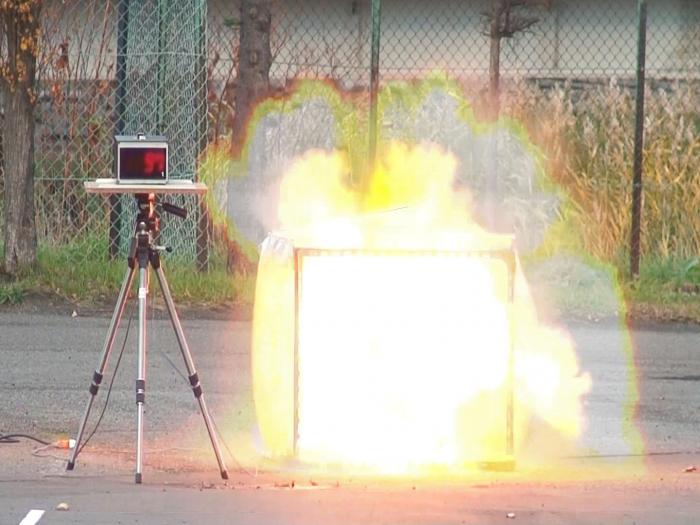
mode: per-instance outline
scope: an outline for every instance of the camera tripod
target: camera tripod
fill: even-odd
[[[135,232],[131,242],[128,257],[128,267],[118,297],[108,330],[98,368],[94,372],[89,389],[90,395],[84,415],[79,428],[74,448],[66,469],[73,470],[77,457],[81,450],[81,442],[94,400],[101,384],[135,274],[138,268],[139,277],[138,298],[138,343],[136,393],[137,416],[136,457],[135,483],[141,483],[142,477],[143,433],[146,380],[146,361],[147,341],[146,324],[147,300],[150,281],[150,267],[155,271],[187,370],[189,381],[203,417],[223,480],[228,478],[228,473],[222,458],[220,447],[213,427],[213,423],[204,399],[200,382],[170,291],[160,260],[160,252],[170,249],[155,244],[160,227],[159,209],[185,219],[187,210],[168,203],[157,203],[155,193],[136,194],[138,209]]]

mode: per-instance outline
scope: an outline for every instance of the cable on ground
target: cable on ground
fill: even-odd
[[[51,445],[51,443],[49,442],[28,434],[18,433],[12,434],[0,434],[0,444],[18,443],[21,439],[25,439],[34,441],[42,445]]]

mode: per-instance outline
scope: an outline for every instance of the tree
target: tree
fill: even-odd
[[[489,91],[491,107],[494,116],[497,116],[500,110],[500,58],[501,42],[503,38],[511,38],[519,32],[525,31],[535,25],[540,19],[527,13],[527,8],[540,7],[550,8],[552,0],[491,0],[491,10],[482,14],[488,22],[488,29],[486,33],[490,40]]]
[[[271,11],[270,0],[242,0],[240,10],[240,40],[237,79],[237,86],[235,96],[235,113],[232,128],[232,144],[234,151],[238,152],[244,143],[248,122],[256,104],[270,92],[269,73],[272,62],[272,56],[270,44],[271,20]]]
[[[4,265],[6,273],[16,276],[36,263],[37,238],[36,233],[34,203],[34,108],[37,97],[35,90],[36,66],[39,45],[41,0],[0,0],[0,74],[5,104],[3,143],[4,151],[4,208],[5,219],[4,246]]]
[[[271,23],[271,0],[242,0],[240,8],[240,38],[235,101],[235,112],[232,125],[232,138],[231,147],[234,154],[239,155],[245,143],[250,118],[257,103],[270,93],[269,73],[272,62],[272,55],[270,43]],[[236,269],[245,272],[251,270],[254,266],[244,253],[238,242],[227,235],[227,266],[230,272]]]

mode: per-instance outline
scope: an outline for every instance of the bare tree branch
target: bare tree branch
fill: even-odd
[[[491,101],[491,111],[494,118],[499,114],[500,66],[501,39],[506,38],[512,38],[517,34],[528,30],[539,22],[540,18],[522,10],[537,8],[550,9],[553,0],[491,0],[491,9],[481,13],[486,23],[483,35],[490,37],[489,93]]]

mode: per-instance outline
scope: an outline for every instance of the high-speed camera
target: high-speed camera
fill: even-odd
[[[166,184],[168,180],[168,146],[167,139],[162,136],[151,136],[143,134],[115,136],[115,177],[117,183],[142,184]]]

